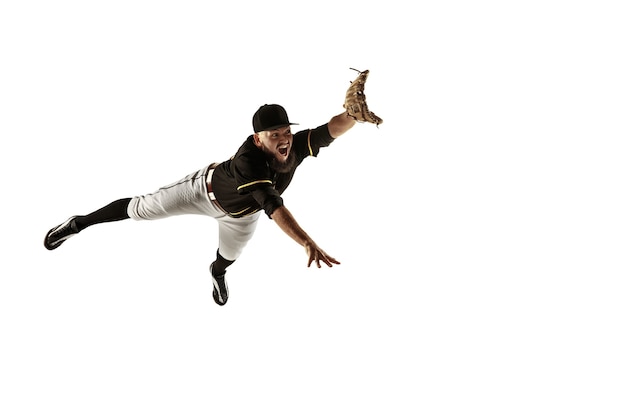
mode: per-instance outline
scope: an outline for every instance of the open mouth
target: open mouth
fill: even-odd
[[[288,145],[283,145],[285,146],[281,146],[278,148],[278,152],[283,156],[286,156],[288,152]]]

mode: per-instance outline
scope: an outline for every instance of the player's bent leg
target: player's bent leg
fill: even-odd
[[[246,217],[247,218],[236,219],[225,216],[217,218],[219,226],[219,248],[216,255],[216,260],[209,266],[213,281],[213,297],[215,302],[219,305],[225,305],[228,299],[229,292],[225,276],[226,270],[239,256],[248,242],[254,234],[259,216],[259,213]]]
[[[237,259],[242,253],[244,248],[254,235],[261,212],[258,212],[248,216],[241,218],[222,217],[218,219],[219,229],[219,253],[227,259]]]

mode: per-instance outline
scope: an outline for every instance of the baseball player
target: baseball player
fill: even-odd
[[[253,235],[259,218],[263,212],[281,228],[285,233],[304,248],[308,257],[308,267],[315,263],[319,269],[323,263],[329,267],[340,262],[323,250],[299,225],[284,203],[281,195],[289,185],[297,168],[307,156],[317,156],[321,148],[329,146],[333,141],[353,127],[357,121],[379,124],[383,121],[368,110],[363,91],[368,71],[362,71],[346,92],[345,111],[331,118],[328,122],[313,129],[305,129],[292,134],[292,126],[297,124],[290,121],[285,108],[276,104],[267,104],[260,107],[253,116],[252,123],[254,133],[246,139],[233,157],[220,163],[213,163],[149,194],[116,200],[90,214],[73,216],[47,232],[43,245],[49,250],[55,250],[68,239],[95,224],[129,219],[140,220],[154,220],[182,214],[199,214],[214,217],[218,221],[219,238],[216,258],[209,267],[213,280],[213,299],[219,305],[225,305],[229,295],[226,279],[226,269],[238,258]]]

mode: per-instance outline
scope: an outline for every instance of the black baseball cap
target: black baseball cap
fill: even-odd
[[[291,123],[288,118],[286,111],[283,107],[277,104],[265,104],[258,109],[255,113],[252,120],[253,128],[255,133],[271,130],[284,126],[291,125],[297,125],[297,123]]]

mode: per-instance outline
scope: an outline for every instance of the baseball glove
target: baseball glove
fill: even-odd
[[[343,106],[347,111],[348,115],[359,122],[368,122],[378,125],[384,121],[368,109],[366,98],[364,92],[365,84],[370,70],[360,71],[350,67],[350,69],[357,71],[359,74],[357,78],[352,82],[346,93],[345,101]]]

